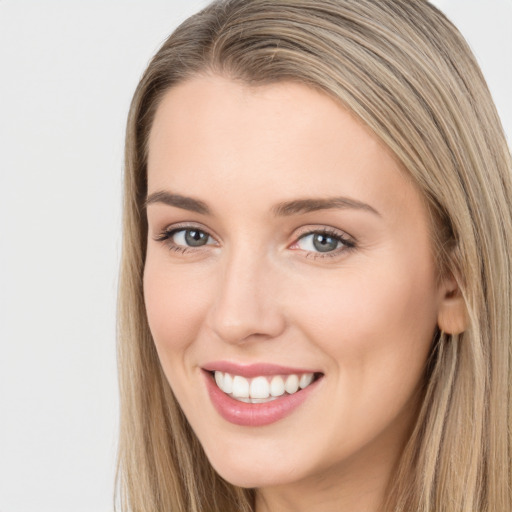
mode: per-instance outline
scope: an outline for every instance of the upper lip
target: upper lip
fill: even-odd
[[[288,367],[271,363],[259,363],[243,364],[226,361],[213,361],[202,366],[202,369],[210,372],[219,371],[248,378],[251,378],[259,376],[301,374],[312,373],[321,373],[313,369],[298,368]]]

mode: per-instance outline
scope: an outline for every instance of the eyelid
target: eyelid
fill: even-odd
[[[191,230],[196,229],[205,233],[206,233],[214,239],[218,241],[218,237],[211,232],[211,230],[200,223],[192,222],[179,222],[177,223],[169,224],[159,231],[157,235],[156,234],[154,238],[155,240],[166,235],[182,230]]]
[[[339,257],[356,248],[356,239],[344,231],[331,226],[319,225],[308,225],[300,228],[294,236],[294,241],[288,247],[293,250],[306,252],[306,256],[310,258],[317,259],[335,257]],[[302,239],[315,234],[322,234],[337,239],[343,246],[331,251],[324,252],[314,251],[306,251],[302,249],[292,247],[295,245]]]
[[[162,229],[158,234],[153,237],[155,241],[163,243],[167,245],[168,249],[183,253],[193,251],[195,252],[203,250],[208,246],[212,247],[213,244],[208,243],[202,246],[193,247],[193,246],[178,245],[172,241],[173,236],[180,231],[195,230],[200,231],[204,233],[215,242],[215,245],[219,245],[218,237],[212,234],[210,230],[200,223],[192,222],[181,222],[179,223],[171,224]]]
[[[335,227],[327,225],[321,224],[310,224],[301,227],[297,229],[294,235],[296,239],[308,234],[319,233],[323,233],[330,234],[348,241],[353,241],[355,244],[355,238],[351,235],[345,231]]]

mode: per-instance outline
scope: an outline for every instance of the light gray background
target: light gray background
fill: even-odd
[[[120,204],[124,122],[133,90],[148,60],[176,24],[207,2],[200,0],[90,0],[84,3],[77,0],[0,0],[0,508],[0,512],[111,512],[117,421],[117,397],[115,347],[115,301],[120,243]],[[466,36],[479,59],[499,109],[510,142],[512,136],[512,0],[436,0],[437,4],[452,18]]]

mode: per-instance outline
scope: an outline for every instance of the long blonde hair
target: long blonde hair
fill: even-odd
[[[122,511],[145,512],[248,512],[254,509],[254,490],[236,488],[220,478],[211,467],[177,403],[162,372],[147,323],[142,287],[147,229],[145,215],[147,142],[154,114],[164,93],[172,86],[200,73],[216,73],[254,85],[290,80],[312,86],[341,102],[365,123],[396,155],[422,192],[432,217],[433,242],[441,273],[450,272],[456,279],[468,310],[468,328],[461,336],[438,333],[426,371],[424,400],[416,425],[402,456],[384,510],[396,512],[504,512],[512,509],[511,466],[512,226],[512,201],[511,158],[499,119],[482,74],[466,42],[445,16],[425,0],[231,0],[215,2],[183,23],[163,45],[149,65],[135,93],[127,125],[124,203],[124,236],[119,300],[119,357],[121,412],[118,469],[118,488]]]

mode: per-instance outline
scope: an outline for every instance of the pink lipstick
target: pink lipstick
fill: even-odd
[[[206,364],[203,368],[203,373],[210,398],[217,412],[226,420],[234,424],[244,426],[264,426],[277,422],[290,414],[309,398],[318,386],[323,374],[319,372],[309,369],[290,368],[272,364],[258,364],[242,365],[224,361]]]

